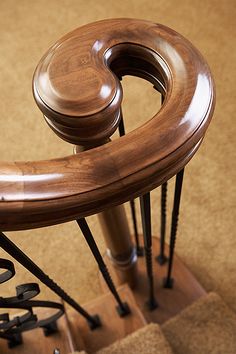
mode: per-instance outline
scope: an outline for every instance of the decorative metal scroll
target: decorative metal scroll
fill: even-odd
[[[39,280],[45,285],[49,288],[62,299],[71,306],[86,319],[91,330],[93,330],[101,326],[101,322],[99,316],[95,314],[96,315],[91,315],[77,302],[69,295],[58,285],[41,269],[21,250],[9,239],[0,231],[0,247],[16,260]]]
[[[6,298],[0,297],[0,309],[17,309],[26,310],[21,315],[9,317],[9,313],[0,314],[0,338],[7,340],[10,348],[22,343],[22,333],[29,330],[37,328],[42,328],[46,336],[57,331],[56,321],[64,314],[64,306],[60,303],[50,301],[32,300],[34,298],[41,292],[37,283],[29,283],[16,286],[16,296],[8,297]],[[9,260],[0,258],[0,285],[12,278],[15,274],[14,264]],[[33,309],[38,307],[42,307],[56,310],[52,316],[51,314],[48,318],[38,320],[37,315],[33,313]]]

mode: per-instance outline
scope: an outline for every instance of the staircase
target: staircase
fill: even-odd
[[[59,137],[74,145],[73,155],[57,159],[32,162],[1,163],[0,197],[0,247],[18,262],[59,297],[59,302],[34,299],[39,295],[40,289],[37,283],[22,284],[16,287],[16,296],[0,298],[0,308],[25,311],[13,316],[7,312],[0,315],[0,337],[6,341],[0,343],[0,353],[9,354],[66,354],[80,350],[90,353],[149,353],[236,353],[234,331],[236,322],[233,314],[216,294],[207,294],[191,273],[175,254],[175,249],[181,196],[185,166],[197,151],[202,142],[214,110],[214,85],[208,66],[198,51],[183,37],[165,26],[134,19],[114,19],[91,24],[75,30],[56,42],[41,59],[35,71],[33,82],[34,97],[47,123]],[[2,232],[30,229],[62,223],[73,220],[78,226],[97,265],[104,294],[83,306],[73,298]],[[162,107],[150,120],[134,131],[126,134],[121,104],[123,95],[121,80],[124,75],[133,75],[149,81],[158,92]],[[160,240],[152,236],[151,207],[151,190],[161,186],[161,201]],[[95,238],[85,217],[92,214],[98,214],[107,248],[105,257],[101,254]],[[175,185],[170,230],[169,246],[166,245],[166,216],[167,184],[170,177],[175,177]],[[0,284],[10,280],[15,274],[14,263],[8,258],[0,258]],[[124,202],[129,202],[132,215],[133,236],[131,233],[124,206]],[[135,202],[139,198],[142,235],[138,231],[138,215]],[[113,139],[113,132],[119,131],[120,139]],[[66,260],[69,265],[69,254]]]
[[[134,332],[123,339],[115,342],[111,345],[101,349],[96,352],[98,354],[190,354],[236,354],[236,315],[224,302],[218,294],[212,292],[203,297],[174,317],[166,322],[161,326],[153,323],[144,325],[142,328]]]
[[[58,321],[58,332],[45,338],[42,330],[38,329],[24,334],[24,344],[10,350],[2,341],[0,347],[0,353],[7,354],[39,354],[44,353],[53,354],[56,347],[59,354],[210,354],[236,354],[236,315],[225,303],[219,295],[213,292],[206,294],[176,315],[162,324],[154,323],[149,323],[136,303],[133,294],[128,285],[122,285],[118,290],[123,299],[129,303],[131,314],[123,318],[118,318],[115,308],[115,300],[107,293],[84,305],[85,309],[102,314],[103,326],[93,331],[88,331],[87,324],[75,311],[68,309],[65,316]],[[45,315],[45,312],[40,314]]]

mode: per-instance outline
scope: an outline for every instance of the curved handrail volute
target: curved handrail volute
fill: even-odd
[[[214,85],[210,71],[204,59],[191,43],[174,31],[164,26],[141,20],[129,19],[114,19],[101,21],[81,27],[66,35],[50,48],[41,60],[35,72],[33,86],[35,99],[51,128],[62,138],[74,144],[86,146],[97,146],[90,150],[66,157],[47,161],[27,162],[0,162],[0,227],[1,231],[26,229],[56,224],[98,212],[108,207],[122,203],[156,187],[177,173],[191,158],[201,143],[212,116],[214,108]],[[165,92],[165,101],[161,109],[145,124],[121,138],[104,144],[119,124],[122,90],[118,77],[127,74],[140,76],[150,81],[161,91]]]

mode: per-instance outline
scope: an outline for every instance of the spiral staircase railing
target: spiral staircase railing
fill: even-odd
[[[163,280],[163,287],[170,289],[175,287],[173,272],[175,247],[184,169],[186,165],[199,148],[211,119],[214,108],[214,84],[207,64],[195,47],[178,33],[164,26],[141,20],[129,19],[115,19],[102,21],[81,27],[66,35],[52,46],[41,59],[34,74],[33,91],[36,102],[42,112],[47,123],[59,137],[76,146],[74,154],[60,159],[30,162],[1,162],[0,167],[0,247],[88,321],[90,329],[95,331],[103,326],[103,317],[101,313],[91,314],[59,286],[4,234],[8,231],[30,229],[76,220],[78,225],[99,268],[101,275],[117,304],[118,317],[131,316],[132,309],[119,293],[116,286],[127,282],[135,294],[140,278],[138,262],[145,259],[146,275],[145,295],[140,297],[149,312],[160,312],[159,296],[155,283],[159,275],[154,273],[153,262],[166,269],[166,275]],[[17,285],[16,296],[0,299],[0,307],[10,309],[16,308],[26,310],[23,315],[10,318],[8,313],[0,315],[0,338],[7,340],[11,348],[22,342],[22,332],[41,327],[47,336],[57,331],[56,321],[65,311],[62,302],[34,300],[40,290],[36,283]],[[162,107],[147,123],[125,135],[125,123],[122,113],[121,104],[123,95],[121,81],[124,75],[138,76],[152,83],[162,98]],[[153,255],[153,244],[151,216],[151,191],[160,186],[161,192],[160,246],[157,253]],[[105,259],[101,254],[85,217],[98,212],[107,247],[107,253]],[[166,248],[166,214],[167,182],[172,176],[176,177],[169,246],[169,252]],[[14,276],[15,268],[10,260],[0,258],[0,284]],[[34,313],[34,307],[49,307],[57,312],[40,321]],[[123,203],[130,201],[134,238],[131,237]],[[140,199],[143,238],[138,234],[137,199]],[[111,136],[118,128],[120,137],[113,141]]]

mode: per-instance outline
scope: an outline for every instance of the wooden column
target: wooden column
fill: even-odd
[[[137,256],[136,249],[132,241],[127,218],[125,210],[124,205],[118,205],[118,206],[110,208],[98,214],[98,218],[103,232],[103,236],[107,247],[107,255],[117,275],[116,280],[117,285],[120,285],[124,283],[128,283],[131,288],[135,287],[136,280],[137,274]],[[88,147],[78,146],[78,144],[75,148],[74,152],[78,153],[88,149]]]
[[[107,247],[107,254],[111,261],[115,269],[118,276],[118,282],[121,284],[127,282],[131,287],[135,286],[137,263],[137,259],[136,250],[131,239],[130,232],[124,207],[125,206],[121,205],[104,211],[98,214],[98,217],[103,231],[103,235],[105,239]]]

